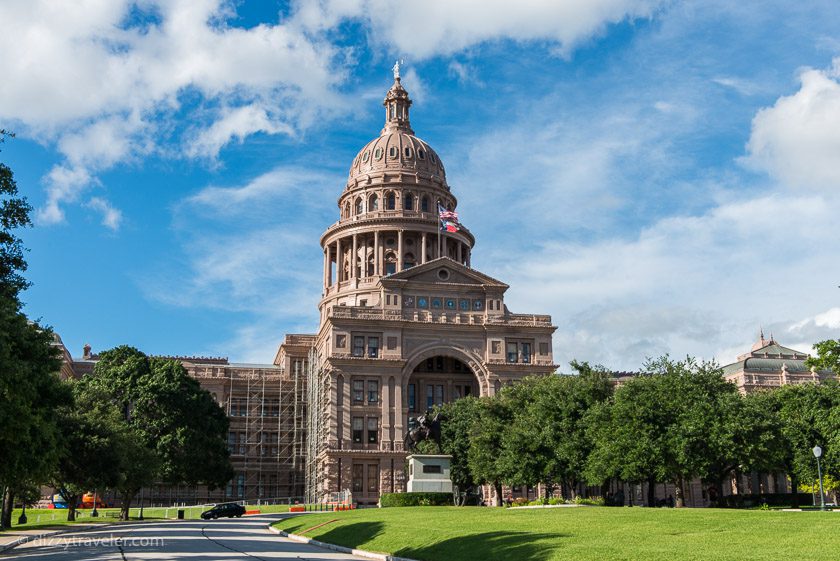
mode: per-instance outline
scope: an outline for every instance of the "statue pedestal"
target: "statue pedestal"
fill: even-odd
[[[408,465],[408,475],[407,492],[427,492],[452,493],[453,485],[450,476],[450,469],[451,455],[428,455],[414,454],[407,457]]]

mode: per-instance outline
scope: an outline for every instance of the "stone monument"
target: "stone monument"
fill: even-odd
[[[440,493],[453,493],[453,486],[450,475],[450,468],[451,456],[445,455],[413,454],[407,457],[408,468],[407,492]]]

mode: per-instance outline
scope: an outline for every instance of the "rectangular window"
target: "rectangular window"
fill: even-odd
[[[236,440],[236,433],[234,432],[229,432],[228,439],[228,449],[231,454],[235,454]]]
[[[364,421],[364,417],[353,417],[352,422],[352,435],[353,443],[363,443]]]
[[[457,386],[453,386],[453,388],[452,399],[455,400],[460,399],[461,395],[461,387],[456,385]]]
[[[244,496],[245,484],[245,478],[244,474],[239,474],[236,479],[237,481],[237,496],[240,497]]]
[[[507,362],[514,363],[518,361],[518,347],[517,343],[513,342],[508,342],[506,347],[507,349]]]
[[[442,405],[444,402],[444,386],[442,385],[438,385],[435,387],[436,391],[435,401],[436,405]]]
[[[464,397],[470,396],[471,394],[471,386],[467,385],[468,386],[464,386]]]
[[[363,490],[364,468],[364,464],[354,464],[352,467],[352,488],[353,492],[361,493]]]
[[[353,346],[352,355],[358,357],[364,357],[364,350],[365,342],[364,337],[360,336],[353,336]]]
[[[416,384],[408,384],[408,406],[410,412],[416,412]]]
[[[368,403],[374,404],[378,403],[379,399],[379,386],[378,381],[374,380],[369,380],[367,384],[368,386]]]
[[[353,383],[353,403],[364,403],[364,380],[355,379],[352,383]]]
[[[367,442],[373,444],[378,443],[378,418],[374,417],[369,417],[367,420]]]
[[[239,454],[243,456],[246,452],[246,443],[247,445],[246,437],[246,433],[244,432],[240,432],[238,433],[239,439],[238,438],[239,446]]]
[[[501,352],[501,341],[495,340],[491,342],[491,352],[494,354],[500,354]]]
[[[531,344],[527,342],[523,342],[521,345],[521,357],[523,363],[531,363]]]
[[[346,335],[344,334],[337,334],[336,337],[336,347],[339,348],[345,348],[346,344]]]
[[[367,473],[368,481],[368,492],[375,493],[378,491],[379,475],[379,466],[376,464],[369,464]]]
[[[426,409],[431,410],[434,405],[434,386],[430,384],[426,386],[427,392]]]
[[[379,352],[379,337],[368,337],[368,357],[373,358],[378,358]]]

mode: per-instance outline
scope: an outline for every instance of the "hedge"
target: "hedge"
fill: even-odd
[[[451,493],[433,492],[412,492],[410,493],[384,493],[380,495],[380,507],[387,507],[431,506],[449,506],[453,505],[453,496]]]
[[[763,504],[770,506],[790,506],[793,502],[794,496],[790,493],[773,493],[771,494],[754,494],[732,495],[725,496],[717,500],[717,506],[725,508],[747,508],[759,506]],[[803,506],[811,506],[813,499],[812,495],[807,493],[799,493],[799,504]]]

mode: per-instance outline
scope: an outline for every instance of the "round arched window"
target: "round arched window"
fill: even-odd
[[[383,155],[383,151],[382,148],[376,148],[374,152],[374,157],[376,160],[380,160],[381,159]]]
[[[397,156],[397,148],[393,146],[389,148],[389,157],[392,158],[396,158]]]
[[[419,159],[425,159],[425,152],[422,148],[417,150],[417,154]]]
[[[363,201],[361,197],[360,197],[356,199],[355,204],[355,211],[357,215],[362,214],[364,209],[363,206]]]
[[[363,155],[362,160],[363,162],[367,162],[369,159],[370,153],[369,151],[365,151]]]
[[[412,156],[412,151],[410,147],[405,147],[404,152],[405,157],[407,158],[411,158]]]

